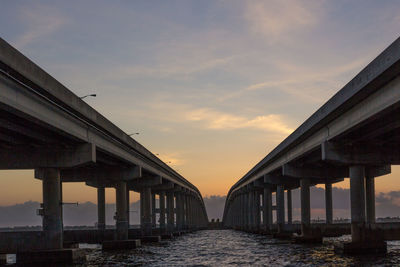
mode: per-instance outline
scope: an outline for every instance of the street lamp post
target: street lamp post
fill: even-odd
[[[87,97],[96,97],[96,94],[87,94],[89,95],[85,95],[81,97],[78,98],[83,99]]]

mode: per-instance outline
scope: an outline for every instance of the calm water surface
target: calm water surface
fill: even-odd
[[[139,249],[120,252],[105,253],[98,249],[89,249],[88,261],[84,266],[350,266],[400,266],[400,242],[388,242],[388,254],[384,256],[347,257],[334,255],[332,242],[338,239],[324,239],[324,244],[315,246],[292,244],[288,241],[274,239],[259,235],[250,234],[229,230],[210,230],[188,234],[170,241],[164,241],[157,245],[145,245]]]

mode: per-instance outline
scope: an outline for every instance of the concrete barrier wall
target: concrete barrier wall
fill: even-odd
[[[0,232],[0,254],[13,253],[20,251],[28,251],[45,249],[45,241],[43,231],[20,231],[18,232]],[[96,229],[87,229],[83,230],[64,230],[64,243],[101,243],[105,240],[114,240],[115,229],[107,229],[103,231],[100,231]],[[367,225],[367,230],[375,234],[383,235],[384,240],[400,240],[400,223],[379,223]],[[343,235],[351,233],[351,223],[342,223],[340,224],[311,224],[311,228],[317,231],[320,231],[323,236],[330,237]],[[136,239],[141,237],[141,229],[129,229],[129,239]],[[301,224],[293,224],[291,225],[287,225],[285,230],[300,233]],[[155,235],[159,234],[159,229],[153,229]],[[276,228],[274,224],[273,228]]]
[[[321,224],[315,223],[317,224],[311,224],[310,228],[314,230],[317,230],[321,232],[322,236],[327,237],[334,237],[344,235],[351,234],[351,225],[350,223],[346,223],[326,224]]]
[[[45,242],[44,236],[42,231],[22,231],[20,232],[0,232],[0,253],[6,254],[7,253],[15,253],[18,251],[29,251],[36,250],[45,249]]]
[[[100,243],[105,240],[114,240],[115,229],[107,229],[103,231],[100,231],[96,229],[86,229],[84,230],[65,230],[64,233],[64,242],[67,243],[88,243],[93,244]]]

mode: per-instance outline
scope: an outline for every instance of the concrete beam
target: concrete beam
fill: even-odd
[[[141,177],[141,168],[137,166],[126,168],[120,166],[118,167],[103,167],[97,166],[99,167],[87,168],[79,168],[62,170],[60,175],[63,182],[84,182],[92,180],[102,181],[100,180],[111,181],[118,181],[120,180],[127,181],[135,179]]]
[[[149,187],[158,186],[162,184],[162,177],[157,175],[156,176],[152,176],[151,175],[147,176],[143,176],[140,178],[134,179],[129,181],[128,184],[129,188],[131,188],[134,190],[139,190],[142,188]]]
[[[299,181],[296,179],[291,178],[286,176],[278,176],[266,174],[265,176],[264,174],[264,183],[274,185],[282,185],[287,186],[291,188],[299,187]]]
[[[73,147],[63,148],[36,148],[24,146],[20,146],[9,149],[0,149],[0,169],[25,169],[48,168],[68,168],[80,166],[92,163],[96,163],[96,148],[94,144],[87,143],[87,144],[78,145]]]
[[[152,192],[153,192],[157,193],[166,191],[171,190],[172,190],[176,187],[174,187],[174,183],[167,181],[168,182],[163,181],[163,183],[159,185],[157,185],[152,187]]]
[[[117,181],[107,180],[94,180],[92,181],[86,181],[85,184],[92,187],[99,188],[103,187],[104,188],[115,188],[116,184]]]
[[[365,175],[368,177],[377,177],[386,175],[391,173],[391,165],[381,165],[379,166],[367,166],[365,169]]]
[[[400,150],[396,148],[384,148],[380,146],[371,145],[355,146],[344,146],[332,143],[333,142],[324,142],[321,144],[322,160],[324,161],[344,165],[375,165],[400,164]]]
[[[292,164],[284,164],[282,167],[282,175],[285,176],[300,178],[306,177],[315,178],[322,178],[326,179],[333,178],[343,178],[349,176],[349,172],[347,167],[342,167],[334,166],[336,167],[328,166],[321,166],[323,167],[315,166],[311,167],[307,166],[303,166],[299,167]]]

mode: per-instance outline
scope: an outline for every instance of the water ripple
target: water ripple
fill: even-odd
[[[388,253],[384,256],[369,256],[355,257],[335,255],[333,249],[333,242],[338,238],[329,238],[324,240],[324,244],[315,246],[295,244],[291,244],[290,241],[273,239],[268,237],[229,230],[212,230],[208,231],[202,231],[182,236],[170,241],[165,241],[155,245],[144,245],[141,249],[110,253],[99,250],[93,250],[88,256],[87,266],[197,266],[318,266],[377,266],[387,266],[400,265],[400,242],[388,242]],[[341,240],[349,240],[348,236],[339,238]]]

